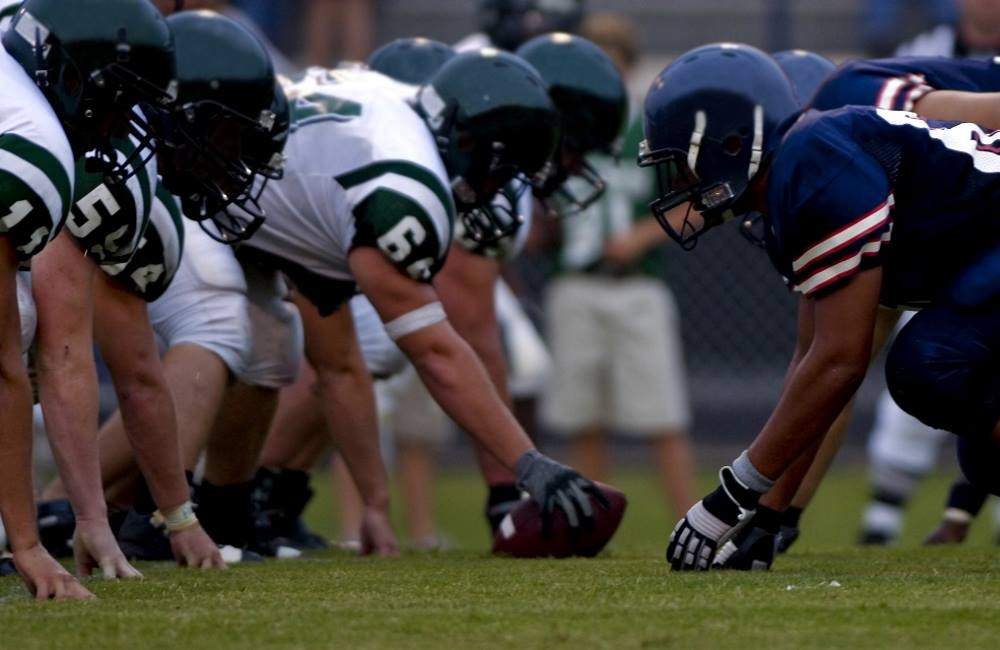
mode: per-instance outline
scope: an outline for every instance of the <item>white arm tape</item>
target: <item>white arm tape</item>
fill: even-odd
[[[397,341],[401,338],[422,329],[446,320],[446,315],[441,302],[433,302],[405,314],[385,324],[385,328],[388,335],[393,341]]]

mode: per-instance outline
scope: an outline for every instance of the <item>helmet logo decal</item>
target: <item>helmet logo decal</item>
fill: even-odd
[[[129,63],[131,56],[131,47],[128,41],[126,29],[123,26],[118,33],[118,42],[116,45],[116,60],[120,63]]]
[[[17,34],[37,48],[43,46],[49,37],[50,31],[29,12],[23,11],[17,20],[15,30]],[[45,54],[46,58],[48,53],[46,50]]]
[[[764,113],[763,106],[759,104],[754,107],[754,134],[751,153],[751,157],[748,172],[748,179],[753,177],[759,168],[763,155],[764,121]]]
[[[446,105],[444,101],[436,91],[433,86],[428,85],[423,87],[420,93],[419,100],[420,105],[426,116],[428,122],[432,129],[436,130],[440,128],[443,122]]]
[[[705,111],[700,110],[695,113],[695,125],[691,136],[687,159],[688,166],[691,171],[695,170],[700,151],[700,147],[707,125],[707,117]]]

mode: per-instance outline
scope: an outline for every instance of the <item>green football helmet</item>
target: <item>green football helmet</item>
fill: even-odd
[[[398,39],[380,47],[369,58],[367,62],[369,68],[401,82],[413,85],[423,84],[446,63],[456,55],[454,49],[442,42],[420,37]]]
[[[551,159],[559,138],[559,116],[537,71],[519,57],[490,48],[459,54],[448,62],[417,92],[416,107],[435,137],[440,154],[451,179],[456,206],[470,237],[479,242],[495,241],[517,229],[521,220],[517,214],[501,214],[490,203],[498,191],[516,178],[533,187],[543,187],[552,171]]]
[[[174,42],[165,20],[148,0],[25,0],[2,38],[4,47],[32,78],[56,112],[77,157],[96,149],[98,155],[89,157],[112,180],[123,181],[137,165],[120,162],[110,142],[113,136],[137,135],[142,143],[135,156],[147,156],[153,147],[147,130],[133,108],[139,102],[162,107],[170,106],[176,97]]]
[[[559,153],[555,157],[555,169],[543,187],[536,189],[535,193],[547,206],[551,214],[566,216],[580,212],[595,202],[605,191],[605,182],[586,160],[586,155],[593,152],[602,152],[616,157],[620,152],[620,134],[628,109],[628,98],[623,79],[612,61],[598,46],[583,38],[564,33],[556,33],[534,38],[517,50],[517,54],[537,69],[549,88],[549,93],[562,118],[562,136]],[[586,189],[580,193],[574,192],[566,181],[575,176]]]
[[[199,222],[210,236],[226,243],[248,239],[263,221],[264,215],[257,202],[262,183],[255,183],[257,177],[272,178],[280,174],[283,161],[281,154],[288,127],[288,104],[277,83],[269,55],[257,38],[233,20],[209,11],[193,11],[174,14],[167,19],[176,41],[178,90],[176,103],[168,109],[150,110],[150,122],[157,139],[158,166],[165,188],[180,198],[185,216]],[[215,228],[205,227],[209,221],[214,222]]]

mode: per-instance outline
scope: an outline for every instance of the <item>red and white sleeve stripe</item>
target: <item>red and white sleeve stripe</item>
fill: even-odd
[[[924,75],[910,74],[904,76],[886,79],[875,100],[875,107],[888,110],[895,110],[912,111],[917,101],[925,95],[935,89],[927,84]]]
[[[807,250],[792,262],[792,268],[796,283],[793,289],[807,295],[813,293],[854,272],[860,265],[863,258],[877,255],[880,251],[883,243],[891,240],[891,210],[894,204],[894,197],[890,194],[887,199],[871,211],[861,216],[831,234]],[[864,242],[853,255],[835,262],[824,264],[834,258],[837,252]],[[884,230],[875,239],[871,235]]]

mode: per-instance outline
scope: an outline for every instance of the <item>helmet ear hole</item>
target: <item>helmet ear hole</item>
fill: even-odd
[[[725,138],[722,143],[722,149],[726,154],[734,157],[739,155],[743,148],[743,139],[740,135],[732,134]]]
[[[468,153],[474,151],[476,148],[476,139],[471,134],[463,132],[459,134],[456,143],[457,150],[464,153]]]

